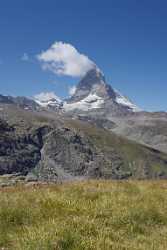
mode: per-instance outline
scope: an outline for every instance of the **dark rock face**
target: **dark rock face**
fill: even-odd
[[[110,98],[115,99],[115,93],[111,86],[106,84],[105,78],[104,76],[98,69],[94,68],[87,72],[87,73],[81,80],[77,86],[75,93],[68,101],[69,102],[75,102],[79,101],[87,96],[91,93],[95,93],[99,96],[108,99],[106,98]]]
[[[21,134],[16,133],[14,127],[8,125],[5,121],[1,120],[0,121],[0,132],[1,130],[0,137],[0,174],[8,174],[12,173],[19,172],[23,174],[27,174],[30,170],[31,169],[35,167],[39,160],[40,160],[41,156],[40,150],[43,144],[42,139],[42,137],[46,130],[46,128],[40,128],[30,132],[30,133],[26,132]]]
[[[109,154],[100,150],[93,145],[86,136],[82,136],[70,129],[64,128],[52,131],[45,139],[45,143],[41,151],[41,160],[38,165],[36,169],[38,173],[40,180],[50,181],[65,180],[77,179],[83,178],[87,178],[124,179],[130,177],[131,173],[128,171],[124,171],[124,164],[123,160],[120,155],[116,152],[112,150]]]
[[[41,179],[55,180],[59,178],[60,179],[71,179],[77,176],[83,176],[87,175],[88,168],[93,164],[94,157],[94,153],[93,148],[89,145],[89,141],[79,135],[73,131],[67,128],[58,129],[53,131],[46,137],[45,141],[44,146],[41,151],[41,160],[39,163],[38,170]]]
[[[92,143],[86,135],[82,135],[74,130],[65,127],[55,128],[48,126],[41,126],[37,128],[32,128],[29,131],[25,130],[20,133],[17,132],[13,126],[9,126],[7,122],[0,120],[0,130],[3,131],[0,135],[0,174],[6,174],[19,173],[26,176],[29,172],[29,176],[32,170],[40,181],[52,181],[69,180],[81,178],[114,178],[121,179],[125,174],[121,171],[119,174],[119,168],[123,162],[119,155],[114,152],[110,155],[106,155],[98,149]]]
[[[40,178],[44,180],[69,179],[75,176],[80,176],[85,175],[89,165],[91,165],[93,161],[93,153],[92,149],[89,145],[89,142],[73,131],[69,129],[65,128],[58,129],[54,129],[48,126],[42,126],[37,128],[33,128],[29,131],[26,130],[21,133],[16,132],[14,127],[7,125],[9,124],[1,119],[0,122],[0,174],[4,174],[19,173],[25,175],[36,167],[37,167],[37,172]]]
[[[14,127],[10,126],[9,126],[7,122],[1,119],[0,120],[0,133],[9,132],[14,131]]]

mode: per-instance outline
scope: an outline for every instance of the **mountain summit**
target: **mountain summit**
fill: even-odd
[[[113,108],[117,110],[126,110],[130,111],[135,112],[139,111],[139,108],[135,105],[128,99],[117,91],[112,88],[111,85],[107,84],[105,77],[101,71],[96,67],[87,72],[86,74],[81,80],[76,87],[76,89],[73,95],[63,104],[65,111],[80,110],[86,111],[94,109],[98,109],[100,108],[107,109],[110,107],[112,111],[114,109]]]
[[[115,98],[115,94],[114,91],[111,86],[106,84],[106,82],[105,78],[103,74],[98,68],[94,68],[87,72],[87,73],[81,80],[78,84],[75,92],[71,99],[71,101],[79,101],[83,99],[89,95],[92,94],[92,95],[95,94],[104,99],[105,98]]]

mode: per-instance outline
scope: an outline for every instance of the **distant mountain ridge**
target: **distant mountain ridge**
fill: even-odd
[[[40,106],[44,108],[56,109],[57,110],[61,108],[63,104],[62,100],[52,92],[50,93],[41,93],[37,95],[34,96],[34,101]]]
[[[47,110],[54,110],[56,111],[61,110],[65,112],[76,112],[80,113],[89,111],[93,111],[93,113],[96,109],[98,113],[100,108],[105,113],[112,113],[116,115],[123,113],[124,114],[127,112],[137,112],[141,110],[127,98],[114,89],[113,89],[111,85],[107,84],[105,78],[104,74],[96,67],[87,72],[86,74],[80,81],[76,86],[75,91],[71,97],[63,101],[53,92],[49,93],[41,93],[33,97],[35,98],[22,97],[18,97],[6,96],[0,95],[0,103],[6,103],[10,104],[11,103],[16,105],[25,109],[34,110],[46,109]]]
[[[0,103],[9,104],[13,104],[22,108],[26,109],[35,110],[39,109],[40,106],[36,103],[33,99],[22,96],[15,97],[11,96],[0,95]]]

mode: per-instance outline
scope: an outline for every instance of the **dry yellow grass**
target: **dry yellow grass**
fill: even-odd
[[[55,249],[62,250],[92,250],[107,250],[111,249],[116,250],[167,250],[167,182],[163,181],[132,181],[123,182],[111,181],[102,181],[88,181],[36,187],[31,187],[19,186],[0,190],[0,249],[23,250],[51,250]]]

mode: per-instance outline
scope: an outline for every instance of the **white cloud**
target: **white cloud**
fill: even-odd
[[[69,95],[72,96],[74,95],[76,90],[76,86],[73,86],[69,88]]]
[[[41,62],[42,68],[45,70],[49,70],[58,75],[65,75],[74,77],[78,77],[82,76],[89,70],[94,67],[95,67],[95,65],[86,55],[79,53],[75,47],[70,44],[61,42],[56,42],[47,50],[42,52],[41,54],[37,55],[37,59]]]
[[[61,99],[57,96],[56,96],[54,92],[41,92],[41,93],[34,96],[34,99],[39,101],[42,102],[46,102],[52,99],[55,99],[59,102],[61,102]]]
[[[28,61],[29,59],[29,55],[26,53],[25,52],[21,58],[22,61]]]

